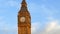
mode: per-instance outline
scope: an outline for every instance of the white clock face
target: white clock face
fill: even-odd
[[[25,17],[21,17],[20,20],[21,22],[25,22]]]

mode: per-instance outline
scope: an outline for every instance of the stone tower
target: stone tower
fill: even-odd
[[[31,34],[31,17],[29,12],[27,8],[27,5],[26,0],[22,0],[21,7],[21,8],[18,13],[18,34]]]

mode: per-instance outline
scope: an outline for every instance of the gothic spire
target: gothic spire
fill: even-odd
[[[26,0],[23,0],[21,4],[23,5],[21,6],[27,7],[27,5]]]

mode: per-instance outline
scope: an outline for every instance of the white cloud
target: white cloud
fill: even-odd
[[[32,27],[31,30],[32,34],[34,34],[39,30],[39,26],[41,26],[41,23],[39,22],[34,22],[36,23],[32,23]]]
[[[50,22],[47,26],[46,31],[48,32],[52,30],[56,27],[57,27],[58,23],[59,22],[55,20],[55,21]]]
[[[55,21],[48,22],[48,24],[46,24],[45,28],[43,30],[39,31],[40,30],[39,27],[41,27],[41,23],[35,22],[37,23],[32,23],[32,34],[60,34],[60,28],[59,21],[57,20],[53,20]],[[40,24],[40,25],[39,26],[39,24]]]
[[[45,33],[50,34],[60,34],[60,33],[57,33],[60,31],[60,27],[59,22],[60,21],[56,20],[51,22],[46,26],[46,31],[44,31]],[[48,27],[47,28],[47,26],[48,26]]]

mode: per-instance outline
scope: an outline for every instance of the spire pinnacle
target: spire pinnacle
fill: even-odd
[[[26,0],[22,0],[24,1]]]
[[[24,0],[22,0],[22,3],[21,4],[25,6],[27,5],[26,1]]]

